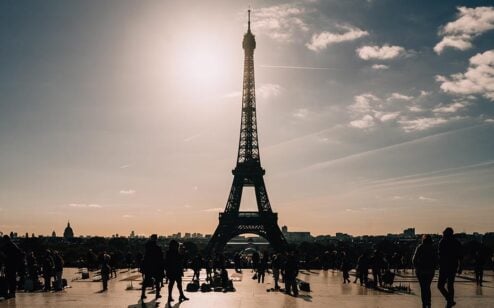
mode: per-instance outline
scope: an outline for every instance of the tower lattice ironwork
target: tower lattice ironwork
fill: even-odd
[[[286,241],[277,223],[277,214],[272,211],[263,177],[266,171],[261,167],[257,128],[254,68],[254,50],[256,46],[255,37],[250,30],[250,9],[248,15],[248,29],[243,39],[244,59],[243,87],[241,121],[239,144],[236,166],[232,172],[234,176],[233,181],[224,212],[219,214],[219,224],[210,241],[207,248],[208,251],[221,251],[230,239],[240,234],[251,233],[264,237],[277,250],[283,250],[286,246]],[[240,206],[243,188],[247,186],[254,187],[258,210],[249,212],[240,211]]]

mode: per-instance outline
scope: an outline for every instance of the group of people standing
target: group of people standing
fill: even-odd
[[[146,299],[145,288],[154,286],[156,299],[161,298],[160,290],[163,285],[163,279],[166,277],[168,281],[168,305],[173,301],[172,292],[175,285],[176,285],[179,292],[179,300],[180,302],[188,300],[183,291],[182,282],[184,267],[184,250],[177,241],[173,240],[169,241],[169,247],[165,257],[162,250],[157,243],[157,235],[153,234],[145,245],[145,251],[141,266],[141,270],[143,275],[143,279],[141,295],[141,300]]]
[[[26,253],[19,248],[11,239],[8,235],[3,235],[0,247],[0,262],[7,286],[6,290],[6,294],[0,294],[0,296],[7,298],[15,298],[17,289],[21,289],[25,291],[34,291],[38,290],[49,291],[62,291],[64,287],[63,271],[64,261],[62,254],[55,250],[46,249],[39,257],[33,252]],[[41,276],[43,280],[43,284],[39,279]]]

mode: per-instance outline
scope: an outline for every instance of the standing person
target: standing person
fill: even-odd
[[[482,244],[476,251],[475,254],[474,269],[476,282],[477,286],[482,286],[483,282],[483,276],[484,266],[486,262],[486,257],[485,248]]]
[[[62,257],[58,251],[54,251],[53,254],[54,269],[54,273],[55,291],[62,291],[63,289],[63,284],[62,279],[63,271],[64,261]]]
[[[183,254],[179,250],[179,243],[175,240],[171,240],[169,244],[169,250],[167,251],[165,263],[166,275],[169,279],[168,290],[168,305],[170,306],[172,301],[175,301],[172,297],[172,293],[175,282],[180,295],[178,300],[181,302],[189,299],[184,295],[182,286],[183,266]]]
[[[212,256],[208,256],[205,262],[206,276],[206,281],[212,282],[212,273],[214,265],[213,261],[211,257]]]
[[[42,266],[42,270],[44,282],[44,291],[48,293],[51,289],[51,277],[53,276],[54,270],[54,261],[50,250],[47,249],[43,258]]]
[[[161,287],[161,283],[163,279],[164,273],[164,262],[162,249],[157,245],[157,234],[152,234],[150,239],[145,245],[145,251],[142,263],[142,270],[144,277],[141,289],[141,300],[146,299],[145,292],[147,286],[152,286],[154,280],[156,294],[156,299],[161,298],[160,291]]]
[[[416,249],[412,261],[414,267],[416,271],[416,275],[418,279],[421,291],[421,296],[422,304],[423,308],[431,308],[431,291],[430,287],[435,271],[437,260],[437,255],[433,245],[431,235],[425,234],[422,238],[422,242]]]
[[[15,243],[13,243],[11,239],[8,235],[3,235],[3,244],[1,250],[5,256],[5,262],[4,260],[5,268],[5,273],[8,286],[8,291],[7,298],[15,298],[16,294],[16,282],[17,274],[20,263],[22,252]]]
[[[274,288],[275,290],[279,290],[280,288],[278,283],[279,281],[281,266],[282,266],[281,261],[278,255],[276,254],[274,254],[272,260],[271,266],[273,274],[274,284],[275,285]]]
[[[128,269],[129,273],[131,271],[133,263],[133,257],[131,252],[129,251],[128,251],[125,258],[126,265]]]
[[[383,262],[384,264],[383,258],[378,250],[375,250],[373,256],[370,261],[371,268],[375,286],[377,289],[377,286],[382,286],[382,276]]]
[[[239,252],[236,252],[234,256],[234,262],[235,272],[240,273],[242,272],[241,267],[241,256]]]
[[[100,269],[102,284],[103,289],[101,290],[104,292],[108,290],[108,282],[111,270],[110,263],[111,257],[105,251],[101,256],[100,260],[101,264],[100,265]]]
[[[33,281],[33,289],[36,289],[38,284],[38,275],[39,271],[37,261],[37,259],[34,253],[35,252],[31,252],[27,255],[26,259],[27,265],[28,278]]]
[[[257,251],[255,251],[252,256],[252,272],[255,272],[257,270],[260,259],[260,255],[259,254]]]
[[[292,291],[293,292],[293,296],[297,297],[298,295],[298,289],[296,281],[296,278],[298,274],[299,268],[298,260],[296,256],[295,255],[294,251],[291,251],[288,256],[285,263],[284,268],[285,274],[284,278],[285,284],[285,293],[290,295]]]
[[[357,276],[354,282],[358,281],[356,279],[360,280],[360,285],[365,285],[366,287],[368,280],[368,275],[369,261],[366,253],[364,253],[358,258],[357,265]]]
[[[350,268],[351,270],[351,265],[349,259],[346,254],[347,253],[343,251],[342,253],[341,251],[341,259],[342,257],[341,264],[341,269],[343,277],[343,284],[350,283],[349,274]]]
[[[264,283],[265,274],[267,267],[268,260],[268,256],[265,252],[261,260],[259,261],[257,269],[257,277],[258,283]]]
[[[192,280],[196,280],[199,281],[200,279],[200,273],[202,266],[203,260],[200,254],[198,254],[193,258],[192,262],[192,266],[193,274]]]
[[[462,245],[454,236],[454,232],[452,228],[448,227],[443,232],[443,237],[439,244],[439,249],[438,253],[439,257],[439,275],[437,287],[446,300],[447,302],[446,308],[453,307],[456,303],[454,300],[454,284],[456,273],[461,274],[462,270]]]

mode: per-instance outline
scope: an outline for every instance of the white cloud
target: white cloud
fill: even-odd
[[[126,189],[124,190],[120,190],[120,192],[119,193],[123,195],[132,195],[136,193],[136,191],[132,189]]]
[[[434,202],[438,200],[433,198],[423,196],[419,196],[418,199],[422,201],[430,202]]]
[[[385,122],[399,118],[400,112],[388,112],[390,113],[385,113],[383,114],[379,117],[380,121]]]
[[[303,8],[290,4],[285,4],[281,5],[277,5],[254,10],[252,19],[254,21],[252,25],[254,32],[258,32],[280,42],[289,42],[293,41],[297,34],[307,32],[309,28],[302,18],[307,10]]]
[[[433,112],[438,113],[455,113],[460,110],[466,107],[467,104],[463,102],[457,102],[447,105],[441,105],[433,109]]]
[[[463,95],[469,95],[476,94],[481,95],[494,102],[494,50],[490,50],[483,53],[479,53],[469,59],[470,64],[466,72],[450,75],[449,78],[441,75],[436,76],[436,80],[441,83],[440,87],[442,91],[449,93]]]
[[[458,12],[456,20],[448,23],[441,29],[439,33],[444,38],[434,47],[434,51],[438,54],[440,54],[448,47],[455,48],[461,50],[466,50],[472,48],[472,40],[476,37],[487,31],[494,29],[494,7],[478,7],[474,8],[458,7]]]
[[[123,217],[121,218],[130,219],[128,218],[133,218],[134,216],[135,215],[125,214],[121,216]]]
[[[374,118],[370,115],[366,114],[368,115],[364,115],[361,119],[351,121],[349,125],[356,128],[365,129],[375,126]]]
[[[281,93],[283,89],[280,85],[268,83],[269,84],[264,84],[260,86],[257,90],[257,93],[261,98],[266,99],[273,97],[279,96]]]
[[[425,118],[411,119],[413,120],[403,119],[398,121],[401,125],[403,129],[405,132],[422,131],[448,122],[448,120],[444,118],[440,117],[436,118],[432,117],[423,117]]]
[[[211,208],[202,210],[204,212],[220,212],[224,209],[222,208]]]
[[[98,204],[93,204],[75,203],[71,203],[67,205],[70,207],[77,208],[101,208],[102,206]]]
[[[373,59],[382,60],[389,60],[406,54],[406,50],[400,46],[394,46],[384,45],[381,47],[375,45],[373,46],[364,46],[357,49],[356,51],[359,57],[364,60],[375,60]]]
[[[121,165],[120,168],[123,169],[129,168],[131,165],[127,164],[123,165]]]
[[[385,70],[389,69],[389,66],[388,65],[380,64],[375,64],[371,66],[373,67],[372,68],[376,70]]]
[[[412,106],[408,107],[408,110],[412,112],[423,112],[424,110],[423,108],[416,106]]]
[[[487,123],[494,123],[494,119],[493,118],[490,118],[483,120]]]
[[[343,42],[348,41],[352,41],[357,39],[368,35],[368,32],[360,29],[356,27],[347,25],[338,25],[337,27],[342,30],[341,33],[335,33],[324,31],[320,33],[313,35],[309,43],[305,44],[307,48],[314,51],[320,51],[325,49],[331,44]]]
[[[299,119],[306,119],[309,114],[309,113],[308,109],[304,108],[299,108],[301,109],[298,109],[292,113],[292,116]]]
[[[242,92],[240,91],[234,91],[229,93],[228,93],[223,96],[226,98],[235,98],[240,97],[242,96]]]
[[[366,93],[364,94],[358,95],[354,97],[354,102],[353,104],[349,106],[349,110],[353,113],[367,113],[371,111],[373,109],[371,105],[372,104],[379,101],[379,98],[374,95],[370,93]]]
[[[409,101],[413,99],[414,98],[413,96],[409,96],[402,94],[401,94],[397,92],[393,92],[387,99],[388,101],[393,100],[402,100]]]

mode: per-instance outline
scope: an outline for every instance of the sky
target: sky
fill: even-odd
[[[132,229],[138,234],[189,232],[213,233],[226,203],[236,159],[240,121],[243,54],[241,43],[247,26],[246,9],[252,8],[252,32],[256,35],[255,68],[260,154],[270,201],[282,224],[294,231],[310,231],[313,235],[343,232],[356,235],[398,233],[411,226],[421,233],[440,233],[447,225],[459,232],[494,232],[494,8],[491,1],[308,0],[304,1],[134,1],[118,0],[90,1],[76,0],[0,1],[0,232],[61,234],[69,219],[76,235],[128,235]],[[253,189],[245,188],[241,210],[256,209]]]

